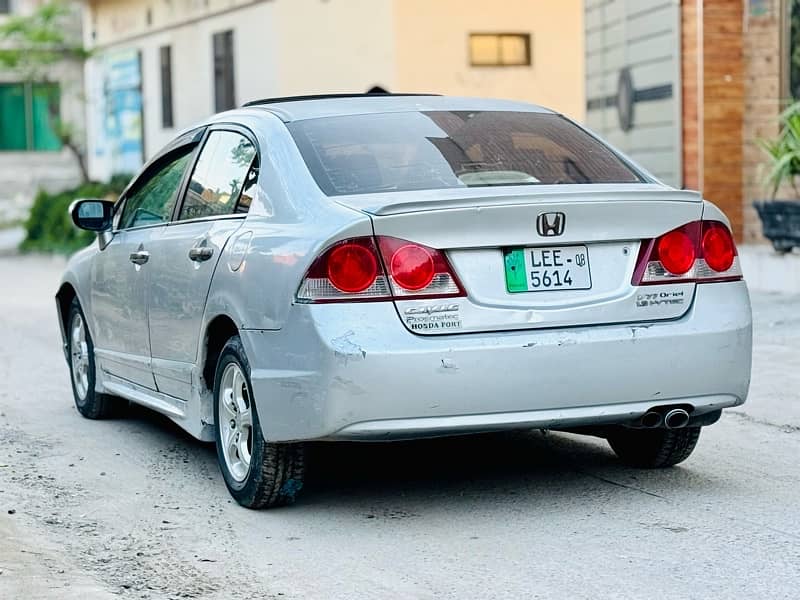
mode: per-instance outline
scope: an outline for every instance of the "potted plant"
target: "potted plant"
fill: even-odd
[[[776,251],[783,253],[791,252],[794,247],[800,247],[800,191],[796,180],[800,174],[800,100],[790,106],[780,115],[781,127],[779,135],[773,140],[761,140],[760,144],[770,158],[770,169],[765,180],[771,192],[771,199],[767,201],[755,201],[754,205],[761,219],[764,236],[771,241]],[[775,200],[780,189],[788,189],[788,185],[794,192],[794,199]]]

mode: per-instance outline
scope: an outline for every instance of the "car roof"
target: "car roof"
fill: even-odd
[[[432,95],[426,94],[330,94],[328,95],[289,97],[259,100],[246,103],[243,108],[248,110],[269,111],[285,122],[335,116],[400,112],[439,111],[508,111],[550,113],[554,112],[537,105],[516,101],[495,99]]]

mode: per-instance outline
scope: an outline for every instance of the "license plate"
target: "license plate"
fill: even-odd
[[[508,292],[528,292],[591,289],[591,278],[587,246],[582,245],[574,246],[546,247],[534,247],[505,250],[505,274]]]

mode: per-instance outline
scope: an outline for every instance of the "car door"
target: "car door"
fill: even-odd
[[[187,401],[191,395],[191,369],[196,360],[203,314],[212,277],[224,247],[230,237],[242,224],[250,204],[250,189],[255,182],[257,171],[257,156],[255,140],[246,130],[226,126],[209,130],[204,139],[174,220],[150,239],[152,252],[149,288],[149,328],[152,366],[157,388],[161,392]]]
[[[151,269],[151,241],[172,217],[182,182],[197,144],[190,142],[172,147],[149,165],[125,192],[118,208],[111,242],[95,258],[93,263],[91,292],[95,350],[101,369],[107,374],[150,389],[156,389],[151,369],[149,332],[147,315],[148,287]]]

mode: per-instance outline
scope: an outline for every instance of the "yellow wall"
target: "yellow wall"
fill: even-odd
[[[395,0],[395,91],[428,92],[457,95],[496,97],[528,101],[554,109],[578,120],[583,120],[585,114],[583,0]],[[472,67],[469,62],[468,33],[531,33],[532,65],[508,67]]]

